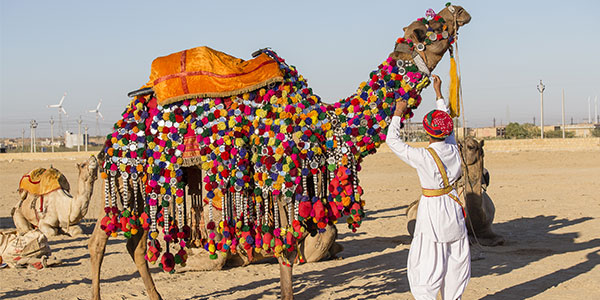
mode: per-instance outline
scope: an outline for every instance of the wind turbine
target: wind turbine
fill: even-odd
[[[67,94],[66,92],[65,92],[58,104],[51,105],[47,105],[48,108],[58,108],[59,124],[59,129],[62,133],[63,131],[62,122],[61,113],[68,117],[67,113],[63,107],[62,105]]]
[[[102,103],[102,99],[100,99],[98,104],[96,108],[97,109],[89,110],[88,112],[97,114],[96,115],[97,135],[99,136],[100,135],[99,124],[99,118],[103,118],[101,119],[104,120],[104,118],[102,114],[101,114],[99,110]]]

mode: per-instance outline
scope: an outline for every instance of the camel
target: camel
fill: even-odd
[[[19,189],[20,200],[11,211],[14,223],[19,233],[23,234],[29,231],[34,227],[38,227],[41,232],[48,237],[57,235],[63,233],[71,236],[82,235],[82,230],[78,223],[84,218],[87,213],[97,175],[99,165],[96,157],[92,156],[84,162],[76,164],[79,171],[78,180],[78,193],[73,197],[69,192],[69,185],[64,176],[54,168],[49,169],[59,174],[61,183],[59,188],[42,195],[35,195],[24,189]]]
[[[475,139],[471,137],[467,137],[464,141],[458,143],[462,159],[463,177],[455,183],[464,201],[467,215],[467,227],[470,240],[485,246],[495,246],[504,244],[506,239],[492,231],[492,225],[495,214],[495,206],[486,191],[489,184],[489,174],[484,167],[484,153],[483,149],[484,143],[483,139],[479,142]],[[407,228],[412,237],[413,236],[419,200],[416,200],[407,207],[407,217],[408,219]]]
[[[107,239],[121,231],[128,237],[127,248],[139,271],[150,299],[161,299],[150,274],[148,264],[158,262],[163,271],[174,272],[175,264],[185,265],[188,255],[186,246],[204,247],[215,265],[223,264],[231,255],[245,256],[250,261],[259,256],[272,255],[279,260],[281,299],[293,299],[292,269],[302,247],[314,249],[304,253],[321,254],[329,251],[334,237],[321,238],[325,233],[334,236],[332,227],[343,216],[348,227],[355,232],[364,218],[362,192],[358,179],[360,164],[365,156],[373,154],[384,141],[397,98],[407,99],[410,109],[416,109],[421,102],[420,91],[428,86],[430,73],[452,45],[459,27],[470,22],[470,16],[462,7],[449,5],[437,14],[428,11],[429,19],[421,18],[404,29],[404,37],[397,40],[390,55],[351,96],[331,105],[325,104],[314,94],[298,71],[270,49],[261,49],[253,54],[254,60],[244,61],[206,47],[193,48],[159,58],[153,62],[150,81],[141,89],[129,94],[134,97],[106,141],[102,176],[105,186],[105,209],[98,220],[88,245],[92,270],[92,299],[100,299],[100,270]],[[186,192],[192,199],[192,211],[198,211],[188,226]],[[207,63],[197,57],[219,59]],[[232,81],[243,76],[243,85]],[[412,116],[410,110],[404,118]]]

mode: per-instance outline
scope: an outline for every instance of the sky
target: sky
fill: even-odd
[[[148,82],[151,61],[157,57],[199,46],[207,46],[243,59],[251,59],[251,53],[260,48],[271,47],[290,64],[295,66],[325,103],[332,103],[351,95],[392,50],[396,39],[403,35],[403,28],[424,14],[429,7],[439,12],[446,1],[238,1],[110,1],[56,1],[0,0],[0,137],[20,137],[23,131],[29,136],[29,123],[33,118],[38,122],[37,137],[50,137],[50,116],[55,120],[55,136],[58,131],[58,111],[46,106],[58,103],[63,94],[67,93],[63,105],[69,116],[62,120],[62,128],[76,132],[79,116],[91,135],[108,133],[130,100],[126,94]],[[540,95],[536,87],[541,79],[546,87],[544,94],[544,118],[547,125],[561,123],[561,90],[565,91],[565,112],[567,123],[587,122],[589,96],[594,114],[594,96],[600,96],[600,41],[598,32],[600,1],[591,0],[553,1],[477,1],[452,2],[463,7],[472,15],[472,21],[459,30],[459,57],[463,90],[464,111],[468,127],[479,127],[511,123],[540,122]],[[431,87],[423,92],[424,102],[415,113],[415,121],[434,108],[434,93]],[[449,58],[447,54],[433,72],[441,76],[445,90],[449,81]],[[102,98],[100,110],[105,119],[96,126],[95,114],[87,112],[96,107]]]

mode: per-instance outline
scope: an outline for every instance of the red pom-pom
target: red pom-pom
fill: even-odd
[[[215,228],[215,224],[214,221],[210,221],[207,225],[207,229],[209,230],[213,230]]]
[[[307,218],[309,217],[312,210],[312,205],[310,201],[303,201],[305,202],[300,202],[299,207],[299,216],[301,216],[303,218]]]

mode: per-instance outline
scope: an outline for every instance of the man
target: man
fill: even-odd
[[[436,299],[437,293],[441,290],[442,299],[460,299],[470,277],[470,254],[463,206],[452,185],[461,175],[461,159],[453,132],[452,118],[447,114],[449,110],[441,92],[441,79],[433,74],[433,83],[436,94],[437,109],[430,112],[423,118],[423,126],[429,137],[429,146],[425,148],[414,148],[404,143],[400,136],[401,118],[405,112],[407,105],[405,100],[398,101],[388,132],[386,143],[397,156],[416,170],[423,190],[418,209],[414,234],[408,257],[408,278],[411,292],[416,299]]]

